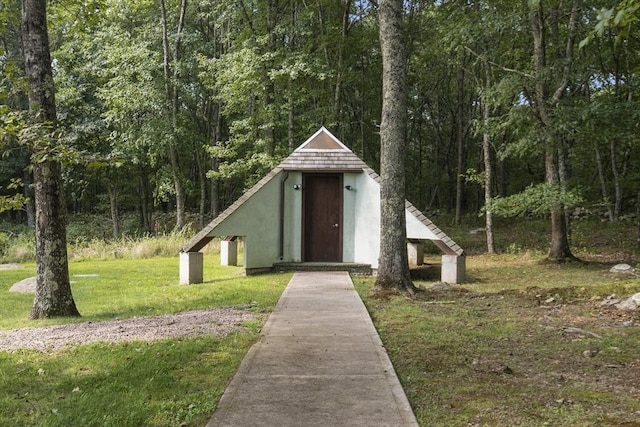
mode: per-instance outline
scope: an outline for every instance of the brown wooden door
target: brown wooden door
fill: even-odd
[[[303,261],[308,262],[342,262],[342,174],[303,174]]]

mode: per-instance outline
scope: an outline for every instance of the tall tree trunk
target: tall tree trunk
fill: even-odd
[[[545,32],[546,30],[542,0],[530,9],[530,17],[534,47],[535,89],[535,106],[542,134],[545,135],[545,151],[544,162],[546,183],[553,186],[560,186],[558,143],[552,134],[551,120],[548,110],[549,106],[555,106],[567,87],[571,60],[573,42],[571,34],[568,40],[566,62],[562,80],[552,97],[548,97],[546,77],[549,73],[546,67],[546,47]],[[551,243],[548,258],[553,261],[562,261],[574,257],[570,250],[567,230],[563,206],[557,206],[552,208],[550,212],[551,224]],[[577,13],[577,7],[575,1],[572,15],[572,25],[576,25],[573,21],[574,17]]]
[[[488,100],[485,100],[482,105],[484,127],[482,140],[482,144],[484,167],[484,194],[486,210],[485,211],[485,228],[487,243],[487,251],[490,255],[495,253],[493,226],[493,219],[491,207],[492,199],[493,168],[491,156],[491,151],[490,136],[488,130],[491,111]],[[487,66],[486,88],[490,87],[489,71]]]
[[[110,205],[110,210],[112,223],[113,237],[118,238],[120,234],[120,225],[118,207],[117,198],[118,192],[117,185],[110,183],[109,182],[108,186],[108,190]]]
[[[352,0],[343,0],[343,7],[342,22],[340,40],[338,48],[338,56],[336,66],[337,72],[336,81],[334,89],[332,110],[334,123],[336,124],[337,132],[341,133],[343,132],[341,119],[342,113],[342,96],[344,76],[344,63],[345,49],[347,41],[347,37],[349,28],[349,21],[351,10]]]
[[[186,195],[180,169],[177,148],[178,124],[177,126],[178,106],[178,64],[180,52],[181,36],[184,26],[187,4],[187,0],[181,0],[180,13],[176,33],[176,37],[173,52],[173,77],[170,72],[170,62],[167,15],[165,4],[165,0],[160,0],[161,13],[163,54],[163,63],[165,86],[165,93],[167,105],[170,111],[171,129],[171,135],[168,147],[168,153],[174,184],[176,203],[176,229],[180,230],[184,227],[186,222],[185,215],[185,207]]]
[[[403,0],[380,0],[378,10],[383,68],[382,95],[382,114],[380,130],[381,142],[381,228],[379,265],[376,288],[390,288],[395,287],[414,294],[415,288],[411,280],[409,272],[406,239],[405,197],[405,145],[407,112],[406,75],[406,62],[403,38]]]
[[[466,148],[465,125],[465,104],[464,89],[465,73],[463,67],[458,71],[457,86],[457,104],[457,124],[456,144],[457,148],[456,175],[456,189],[455,212],[455,224],[460,226],[461,222],[464,190],[464,178],[465,170]]]
[[[611,137],[610,144],[610,157],[611,165],[614,187],[614,202],[613,217],[615,221],[620,217],[622,206],[622,191],[620,181],[620,173],[617,160],[617,149],[615,139]]]
[[[293,95],[290,90],[288,97],[288,132],[287,130],[288,138],[288,144],[289,152],[292,152],[295,147],[295,143],[294,120],[295,117],[294,112],[294,99]]]
[[[213,218],[217,217],[220,212],[219,191],[219,184],[217,178],[212,178],[210,185],[210,212]],[[211,158],[211,170],[215,172],[219,171],[219,162],[217,158]]]
[[[30,318],[37,319],[58,316],[79,316],[72,294],[69,280],[66,236],[65,205],[60,162],[53,160],[42,160],[42,155],[49,155],[48,151],[37,153],[34,168],[36,231],[36,261],[37,267],[36,290]],[[52,75],[47,28],[46,11],[46,0],[24,0],[22,12],[22,29],[25,58],[25,71],[28,79],[30,116],[32,123],[44,123],[50,126],[52,132],[56,122],[55,91]],[[51,150],[45,146],[44,150]]]
[[[199,208],[198,223],[199,229],[202,229],[205,225],[206,202],[207,190],[206,167],[206,163],[204,150],[199,146],[194,147],[194,151],[196,159],[198,174],[199,190]]]
[[[605,177],[603,164],[601,155],[599,147],[597,141],[594,146],[596,159],[596,163],[598,175],[601,191],[602,200],[606,207],[607,211],[607,215],[610,222],[614,222],[614,214],[611,203],[611,200]]]
[[[143,165],[140,165],[138,179],[138,189],[140,208],[140,224],[145,232],[151,232],[152,228],[151,224],[153,207],[151,201],[151,192],[149,186],[149,176]]]

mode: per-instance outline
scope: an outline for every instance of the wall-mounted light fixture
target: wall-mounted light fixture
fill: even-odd
[[[356,189],[354,188],[350,185],[346,185],[344,188],[349,191],[353,191]]]
[[[297,191],[302,189],[302,185],[300,184],[294,184],[293,187],[293,189]]]

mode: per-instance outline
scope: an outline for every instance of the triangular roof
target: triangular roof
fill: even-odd
[[[356,172],[363,171],[378,183],[381,181],[380,176],[323,126],[318,131],[297,148],[277,166],[198,233],[182,248],[182,252],[194,252],[198,251],[208,244],[213,238],[209,233],[263,187],[281,171],[300,171],[311,172],[315,171],[334,172]],[[440,240],[432,240],[443,253],[450,255],[463,255],[463,250],[414,206],[406,200],[405,205],[406,210],[427,227]]]

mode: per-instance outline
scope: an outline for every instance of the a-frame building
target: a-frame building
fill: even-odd
[[[378,266],[380,226],[380,177],[324,127],[319,130],[234,203],[211,222],[182,248],[180,256],[180,283],[198,283],[203,281],[203,265],[201,249],[215,237],[222,237],[221,254],[223,263],[234,257],[235,238],[242,238],[244,245],[243,267],[248,274],[267,270],[284,263],[337,263],[369,265],[374,272]],[[406,223],[407,237],[412,242],[431,240],[442,252],[442,282],[458,283],[464,280],[465,258],[463,250],[410,203],[406,201]]]

